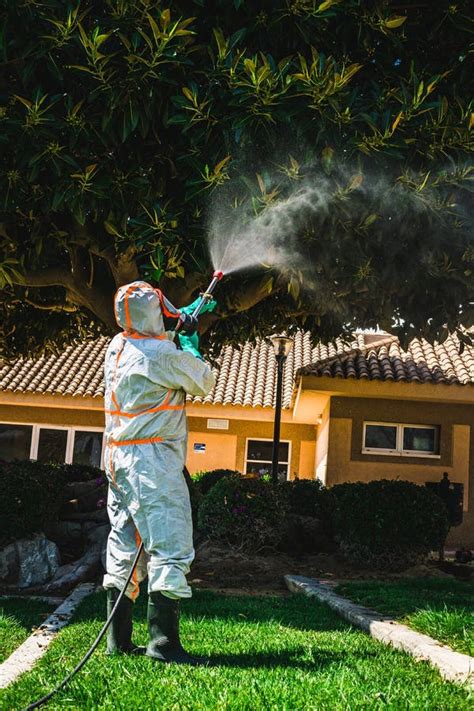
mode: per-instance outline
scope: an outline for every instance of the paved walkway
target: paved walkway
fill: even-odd
[[[77,586],[74,590],[38,628],[0,665],[0,689],[8,686],[24,673],[30,670],[43,655],[60,630],[68,624],[78,605],[83,599],[94,591],[96,585],[92,583],[83,583]]]

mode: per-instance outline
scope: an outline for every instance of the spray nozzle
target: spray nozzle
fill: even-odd
[[[220,281],[223,277],[224,276],[224,272],[219,270],[215,270],[213,274],[213,278],[215,278]]]

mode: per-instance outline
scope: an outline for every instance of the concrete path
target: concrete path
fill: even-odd
[[[417,632],[391,618],[352,602],[334,592],[331,585],[315,579],[292,575],[285,575],[285,582],[290,592],[303,593],[310,597],[315,597],[320,601],[326,604],[351,623],[367,632],[378,641],[409,653],[416,659],[427,661],[438,669],[442,677],[447,680],[459,683],[466,684],[469,688],[474,689],[474,658],[457,652],[426,635]]]
[[[94,591],[96,585],[92,583],[84,583],[77,586],[74,590],[44,622],[0,665],[0,689],[8,686],[24,673],[30,670],[45,653],[59,631],[69,623],[79,603]]]

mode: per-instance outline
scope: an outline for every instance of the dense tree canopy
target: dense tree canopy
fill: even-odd
[[[177,0],[171,3],[148,0],[24,0],[17,2],[2,0],[0,74],[0,275],[2,282],[0,326],[7,355],[25,353],[101,332],[115,332],[111,298],[117,286],[139,277],[160,285],[178,306],[185,303],[206,285],[211,269],[205,236],[214,212],[219,214],[219,228],[235,236],[237,219],[260,215],[268,229],[295,192],[300,198],[287,223],[289,248],[300,256],[275,269],[263,264],[229,277],[220,295],[219,310],[202,322],[209,342],[238,341],[277,329],[303,327],[325,340],[359,327],[384,327],[406,339],[416,334],[441,338],[461,325],[472,326],[474,248],[469,220],[473,110],[469,100],[473,70],[469,46],[473,30],[468,1],[272,0]]]

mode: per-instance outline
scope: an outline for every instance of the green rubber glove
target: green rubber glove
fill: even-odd
[[[203,360],[202,355],[199,350],[199,336],[196,330],[196,332],[190,335],[188,334],[184,335],[178,334],[180,345],[183,351],[191,352],[194,356]],[[191,315],[199,304],[201,300],[199,296],[196,300],[189,305],[180,309],[181,312]],[[204,306],[200,313],[213,312],[217,305],[216,299],[210,299]]]

